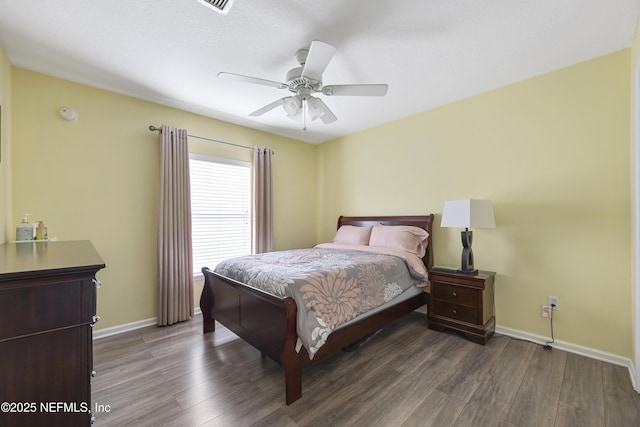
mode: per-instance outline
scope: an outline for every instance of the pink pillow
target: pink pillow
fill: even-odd
[[[368,245],[372,227],[368,226],[360,226],[342,225],[337,231],[333,240],[333,244],[352,245]]]
[[[420,257],[424,257],[428,242],[428,235],[427,231],[418,227],[410,226],[393,226],[377,225],[372,228],[369,243],[370,246],[384,247],[398,249],[415,254]]]

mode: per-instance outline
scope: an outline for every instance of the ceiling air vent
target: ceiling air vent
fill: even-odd
[[[214,10],[219,13],[226,15],[230,9],[232,5],[234,0],[196,0],[200,3]]]

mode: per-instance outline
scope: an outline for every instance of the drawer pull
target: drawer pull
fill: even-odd
[[[457,314],[457,310],[453,309],[452,310],[453,314]]]
[[[457,297],[457,293],[456,292],[452,292],[452,296],[455,297]]]
[[[95,377],[97,373],[95,372],[97,371],[93,370],[91,372],[91,377]]]
[[[102,282],[99,280],[95,278],[93,278],[93,282],[96,288],[100,288],[102,286]]]
[[[93,316],[92,320],[94,324],[98,322],[101,319],[100,316],[94,315],[96,316]]]

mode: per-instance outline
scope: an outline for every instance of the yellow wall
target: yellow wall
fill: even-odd
[[[8,235],[11,204],[11,132],[10,133],[12,118],[11,89],[11,65],[3,47],[0,43],[0,105],[1,109],[0,114],[0,243],[3,243],[11,237]]]
[[[477,267],[498,272],[496,287],[496,319],[500,326],[549,337],[549,321],[540,315],[548,295],[560,297],[560,308],[554,323],[556,339],[627,357],[632,355],[630,291],[630,244],[629,85],[630,50],[625,50],[512,85],[321,145],[318,150],[319,178],[319,240],[329,239],[333,234],[337,215],[436,213],[434,243],[436,264],[459,265],[461,249],[459,230],[439,228],[444,200],[466,198],[492,199],[498,228],[474,230],[474,254]]]
[[[164,124],[187,129],[192,134],[250,146],[263,145],[275,149],[274,166],[275,207],[274,238],[275,249],[310,246],[314,243],[317,205],[315,194],[316,176],[315,146],[261,132],[21,69],[13,68],[14,161],[13,166],[13,222],[17,222],[23,212],[33,213],[33,220],[44,220],[50,235],[62,240],[87,239],[92,241],[108,266],[98,275],[104,284],[98,294],[98,313],[102,319],[95,329],[119,325],[155,317],[156,303],[156,237],[159,196],[159,171],[160,149],[158,132],[149,132],[147,126]],[[251,151],[190,139],[191,151],[250,160]],[[71,107],[79,113],[78,122],[65,122],[56,113],[61,106]],[[199,296],[200,286],[196,287],[196,301]]]

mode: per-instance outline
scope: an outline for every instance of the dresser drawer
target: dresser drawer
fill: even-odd
[[[95,312],[95,286],[91,278],[73,280],[71,279],[58,282],[52,278],[47,284],[41,281],[28,285],[20,285],[17,281],[15,286],[0,288],[0,312],[8,321],[0,322],[0,340],[72,326],[92,323]]]
[[[91,394],[89,379],[91,356],[91,326],[85,325],[57,330],[47,333],[33,335],[9,341],[0,342],[0,352],[2,359],[0,366],[0,376],[3,382],[3,388],[0,392],[0,401],[17,402],[36,402],[37,410],[31,411],[8,413],[0,415],[0,425],[9,427],[14,426],[79,426],[88,427],[90,423],[89,414],[81,409],[83,404],[90,406]],[[51,413],[41,409],[41,402],[45,404],[49,402],[63,402],[76,405],[70,411],[59,407]]]
[[[481,291],[476,289],[467,288],[455,285],[451,285],[435,281],[431,283],[431,294],[433,298],[452,303],[466,306],[477,307],[479,299],[482,297]]]
[[[479,310],[475,308],[460,305],[446,302],[438,299],[433,299],[431,310],[432,310],[431,315],[446,317],[450,319],[473,324],[479,323]]]

